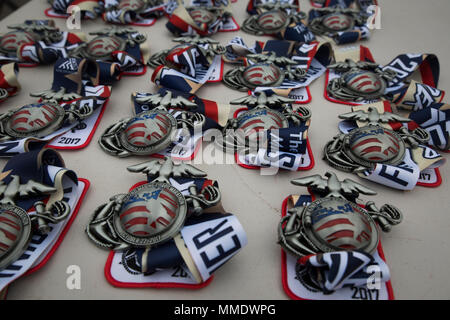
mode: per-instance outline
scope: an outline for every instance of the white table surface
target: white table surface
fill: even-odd
[[[291,185],[290,180],[298,177],[325,172],[331,168],[321,160],[323,146],[337,131],[338,115],[351,109],[347,106],[330,103],[323,98],[324,76],[310,86],[313,99],[309,105],[313,113],[312,124],[309,135],[316,162],[314,169],[306,172],[282,172],[274,176],[261,176],[258,171],[244,169],[236,165],[197,165],[220,183],[224,208],[238,216],[248,235],[249,244],[236,256],[218,271],[213,282],[207,287],[196,291],[181,289],[121,289],[111,286],[104,277],[103,270],[108,252],[95,247],[85,235],[84,229],[94,209],[114,194],[126,192],[128,188],[140,179],[139,175],[127,173],[126,166],[145,161],[137,156],[119,160],[100,150],[97,141],[101,133],[110,124],[131,114],[130,95],[132,91],[154,92],[155,86],[150,82],[151,70],[141,77],[125,77],[114,86],[109,104],[92,142],[87,148],[77,151],[62,151],[66,166],[76,171],[80,177],[88,178],[92,184],[78,215],[60,247],[46,266],[34,274],[18,280],[10,286],[8,299],[253,299],[288,299],[281,286],[280,259],[280,248],[276,243],[276,227],[279,220],[282,200],[290,194],[303,193],[305,189]],[[450,232],[449,191],[450,165],[444,165],[441,169],[444,182],[437,190],[419,187],[410,192],[396,191],[338,171],[340,177],[350,177],[375,189],[379,195],[372,198],[377,204],[392,203],[404,212],[405,220],[390,233],[382,235],[382,243],[391,272],[394,291],[397,299],[450,299],[450,278],[447,273],[450,262]],[[448,0],[423,1],[419,0],[379,0],[382,11],[382,29],[375,31],[370,40],[362,43],[370,48],[377,62],[385,64],[400,53],[434,53],[439,57],[441,66],[440,89],[450,89],[450,44],[448,40],[450,5]],[[41,66],[33,69],[21,68],[19,76],[23,91],[1,104],[2,111],[34,101],[27,93],[49,88],[52,78],[52,66]],[[10,24],[20,23],[26,19],[45,19],[46,0],[33,0],[0,22],[0,32],[5,32]],[[136,28],[149,36],[152,53],[172,47],[172,36],[165,27],[167,18],[160,18],[154,26]],[[226,102],[243,95],[218,83],[203,86],[197,94],[203,98]],[[81,290],[66,289],[66,270],[69,265],[78,265],[81,269]],[[217,34],[213,37],[225,45],[233,36],[241,35],[250,46],[256,39],[265,40],[270,38],[252,36],[241,31]],[[240,23],[247,17],[245,0],[232,4],[235,19]],[[86,33],[106,26],[101,19],[83,22],[82,31]],[[306,11],[310,8],[309,1],[301,0],[302,9]],[[65,29],[65,20],[55,19],[58,27]],[[1,168],[7,160],[0,160]]]

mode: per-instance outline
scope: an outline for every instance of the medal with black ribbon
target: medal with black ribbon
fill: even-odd
[[[195,288],[209,284],[213,272],[239,251],[247,242],[245,232],[235,216],[223,213],[219,207],[221,196],[217,182],[206,179],[206,173],[186,163],[175,164],[169,157],[162,161],[154,160],[129,167],[130,172],[141,172],[148,175],[148,182],[139,183],[132,188],[129,193],[113,196],[109,202],[99,207],[95,212],[86,230],[88,237],[97,245],[103,248],[112,250],[106,269],[107,278],[113,285],[125,287],[186,287]],[[171,275],[176,268],[182,269],[186,276],[179,278]],[[211,255],[210,248],[216,248],[219,254]]]
[[[87,180],[79,179],[73,171],[64,168],[64,162],[58,153],[50,149],[43,149],[17,155],[6,164],[1,175],[0,190],[0,291],[4,289],[13,281],[26,274],[30,274],[43,267],[55,251],[63,239],[66,232],[75,218],[89,184]]]
[[[236,110],[234,118],[229,120],[222,130],[222,136],[214,142],[217,146],[227,152],[234,153],[236,161],[240,166],[251,169],[258,169],[262,167],[273,167],[295,171],[311,169],[314,165],[314,160],[309,144],[308,135],[311,113],[307,107],[299,107],[294,110],[292,104],[296,101],[281,96],[273,95],[267,96],[264,90],[253,95],[231,101],[235,105],[243,105],[247,107]]]
[[[270,2],[256,3],[252,0],[250,1],[247,11],[252,15],[244,21],[242,27],[242,31],[255,35],[269,35],[274,36],[280,39],[305,43],[309,43],[315,40],[314,35],[305,24],[306,14],[301,12],[297,3],[283,2]]]
[[[290,181],[295,185],[308,187],[310,195],[292,195],[285,199],[282,206],[282,218],[278,226],[279,243],[282,248],[282,270],[283,286],[287,294],[294,299],[306,299],[317,300],[326,299],[353,300],[355,289],[368,290],[367,300],[392,300],[393,296],[389,270],[385,260],[380,241],[381,231],[390,232],[392,227],[400,223],[403,217],[401,211],[392,205],[386,204],[378,208],[372,200],[364,204],[359,198],[359,194],[376,195],[375,191],[349,179],[341,181],[333,172],[327,172],[324,177],[317,175],[297,179]],[[373,281],[375,271],[378,278]]]
[[[239,30],[239,26],[232,16],[231,6],[231,2],[227,0],[215,1],[217,0],[204,1],[182,0],[171,0],[166,4],[165,11],[169,19],[166,26],[169,31],[178,36],[191,36],[195,35],[206,36],[212,35],[218,32],[233,31]]]
[[[342,133],[334,137],[332,141],[327,143],[324,150],[324,159],[333,167],[339,170],[354,173],[363,178],[394,188],[402,190],[411,190],[417,185],[436,187],[441,184],[441,178],[438,169],[445,161],[439,153],[426,146],[429,140],[429,135],[424,129],[418,128],[410,130],[406,124],[412,120],[390,112],[392,111],[388,102],[372,105],[353,107],[353,112],[338,116],[346,121],[340,124],[340,128]]]
[[[241,38],[236,37],[228,44],[225,56],[225,61],[244,65],[225,72],[223,83],[234,90],[253,92],[265,91],[269,95],[273,93],[295,99],[297,103],[307,103],[311,101],[308,85],[323,74],[326,70],[326,66],[330,63],[332,51],[329,44],[320,44],[316,42],[309,44],[283,40],[270,40],[265,43],[257,42],[254,47],[247,47]]]

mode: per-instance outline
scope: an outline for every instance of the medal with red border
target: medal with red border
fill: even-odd
[[[324,159],[333,167],[343,171],[355,173],[359,176],[390,187],[402,190],[411,190],[417,185],[432,187],[438,187],[441,183],[441,178],[438,169],[445,161],[439,153],[426,146],[430,136],[424,129],[418,128],[410,130],[407,124],[411,120],[391,112],[391,105],[387,102],[371,105],[353,107],[353,112],[338,116],[345,121],[340,124],[340,129],[342,133],[336,136],[324,148]]]
[[[23,23],[7,27],[13,30],[0,36],[0,63],[13,62],[17,62],[22,67],[34,67],[40,64],[50,64],[55,62],[58,58],[67,56],[68,48],[72,49],[81,44],[84,40],[84,34],[61,31],[55,27],[54,20],[27,20]]]
[[[160,17],[164,14],[164,1],[160,0],[105,0],[105,12],[102,14],[102,18],[107,22],[115,24],[123,24],[137,26],[152,26],[156,21]]]
[[[220,111],[218,104],[212,101],[201,99],[193,95],[187,94],[163,88],[154,94],[136,93],[132,94],[135,116],[123,119],[107,128],[100,138],[99,143],[102,149],[109,154],[120,157],[126,157],[134,155],[140,155],[158,157],[168,157],[179,160],[192,160],[201,147],[203,133],[207,130],[221,128],[220,123],[224,124],[228,118],[228,108],[221,106]]]
[[[247,47],[241,38],[235,37],[227,46],[225,57],[226,62],[244,65],[232,69],[226,72],[223,79],[224,84],[233,89],[250,93],[265,91],[268,95],[275,94],[293,99],[298,103],[307,103],[311,101],[311,97],[308,85],[323,74],[331,59],[332,50],[329,44],[320,44],[316,42],[309,44],[299,44],[295,42],[282,40],[270,40],[265,43],[258,42],[252,47]]]
[[[225,151],[234,153],[236,161],[240,166],[250,169],[273,168],[278,168],[295,171],[311,169],[314,165],[314,160],[308,140],[308,130],[310,123],[311,111],[305,107],[300,107],[294,110],[292,106],[293,100],[275,95],[267,96],[264,91],[258,93],[254,96],[249,96],[232,101],[231,104],[240,105],[246,105],[247,107],[236,110],[233,119],[229,120],[222,130],[221,139],[215,139],[216,145]]]
[[[239,26],[233,17],[230,3],[228,0],[222,1],[206,1],[201,2],[191,1],[176,0],[169,2],[166,6],[165,10],[169,20],[166,25],[167,29],[174,34],[178,36],[191,36],[195,35],[206,36],[212,35],[218,32],[227,32],[239,30]]]
[[[293,299],[324,300],[394,300],[389,269],[386,264],[380,241],[381,231],[387,232],[402,221],[402,213],[394,206],[386,204],[379,208],[371,200],[364,205],[358,198],[360,194],[375,195],[374,191],[349,179],[340,181],[334,173],[328,171],[324,177],[318,175],[292,180],[293,185],[308,186],[309,195],[292,195],[285,199],[282,206],[282,218],[278,226],[279,243],[282,248],[282,281],[285,292]]]
[[[150,57],[148,64],[155,70],[152,76],[152,81],[163,87],[170,88],[179,91],[193,93],[199,89],[203,84],[222,81],[224,65],[222,55],[226,50],[217,41],[207,38],[196,37],[183,37],[174,39],[173,41],[180,43],[171,49],[161,51],[154,54]]]
[[[213,273],[240,250],[247,242],[245,232],[236,217],[230,214],[225,214],[219,205],[221,197],[217,182],[206,179],[206,173],[186,163],[175,164],[169,157],[162,161],[154,160],[129,167],[128,171],[146,173],[149,180],[137,184],[131,188],[130,193],[113,196],[110,202],[99,207],[95,212],[86,230],[88,237],[97,245],[103,248],[112,250],[105,267],[107,280],[114,286],[125,287],[180,287],[196,289],[206,286],[211,282]],[[210,252],[220,252],[212,257]]]
[[[89,186],[89,181],[77,177],[74,172],[64,168],[64,163],[58,153],[50,149],[45,149],[17,155],[6,164],[2,176],[2,194],[0,220],[0,228],[3,232],[0,238],[1,247],[0,254],[0,292],[11,283],[23,275],[28,275],[41,268],[46,264],[61,243],[77,214],[84,196]]]
[[[2,146],[0,154],[1,157],[8,157],[46,145],[58,149],[77,149],[85,147],[90,142],[103,114],[111,93],[111,87],[101,83],[110,83],[117,79],[119,70],[117,65],[101,62],[89,61],[85,59],[66,58],[57,61],[54,68],[54,80],[51,89],[30,94],[40,98],[40,102],[26,105],[6,112],[1,115],[2,128],[0,145]]]
[[[289,2],[273,2],[255,3],[255,1],[250,1],[246,11],[252,15],[243,22],[242,29],[244,32],[255,35],[266,35],[276,37],[280,39],[305,43],[309,43],[315,40],[315,36],[305,24],[306,14],[301,12],[297,2],[293,3]]]

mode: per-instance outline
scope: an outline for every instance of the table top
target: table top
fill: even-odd
[[[108,125],[131,114],[130,95],[133,91],[154,92],[156,88],[150,79],[152,69],[144,75],[137,77],[123,77],[113,88],[111,98],[101,122],[90,145],[78,151],[61,151],[67,167],[76,171],[78,175],[91,181],[91,186],[78,215],[60,247],[45,267],[33,274],[17,280],[9,288],[8,299],[247,299],[288,299],[281,285],[280,248],[276,241],[282,201],[287,195],[303,193],[305,189],[290,184],[290,180],[312,174],[322,174],[331,168],[321,159],[324,144],[337,133],[338,115],[350,111],[350,107],[329,102],[323,96],[325,80],[323,76],[311,85],[312,102],[308,104],[313,114],[309,136],[316,164],[310,172],[280,172],[276,175],[262,176],[258,171],[244,169],[235,164],[222,165],[194,164],[199,168],[207,172],[210,177],[219,181],[222,193],[222,204],[227,211],[236,214],[247,233],[249,243],[240,253],[219,269],[210,285],[200,290],[172,289],[125,289],[112,287],[106,280],[103,271],[108,253],[92,244],[83,231],[94,209],[114,194],[126,192],[140,178],[127,172],[126,167],[144,161],[139,156],[122,159],[112,157],[103,152],[96,142]],[[444,183],[437,189],[420,187],[408,192],[398,191],[340,172],[338,176],[352,178],[376,190],[378,195],[372,199],[378,204],[392,203],[403,211],[405,220],[390,233],[382,235],[382,243],[390,269],[395,296],[399,299],[450,299],[450,278],[448,274],[450,240],[449,193],[450,166],[445,165],[440,168]],[[381,7],[381,29],[374,32],[370,40],[361,43],[370,48],[377,63],[386,64],[400,53],[435,53],[440,60],[441,70],[440,89],[450,88],[450,43],[448,39],[450,2],[446,0],[434,0],[433,5],[421,0],[378,1]],[[0,105],[2,111],[34,101],[28,94],[50,86],[53,69],[50,65],[33,68],[21,68],[19,76],[23,91]],[[172,36],[165,26],[167,18],[160,18],[153,26],[135,28],[149,37],[151,53],[173,47]],[[7,26],[24,20],[45,18],[44,10],[47,6],[46,0],[33,0],[0,22],[0,32],[7,31]],[[199,97],[226,103],[243,95],[220,83],[204,85],[197,93]],[[81,290],[68,290],[66,286],[67,268],[70,264],[81,267]],[[236,36],[242,36],[250,46],[257,40],[268,40],[270,37],[258,37],[239,32],[218,33],[212,37],[224,44]],[[247,16],[245,0],[239,0],[231,5],[235,19],[241,24]],[[81,31],[86,33],[107,26],[101,19],[83,22]],[[65,19],[56,19],[57,26],[66,31]],[[302,11],[310,10],[309,1],[301,0]],[[0,166],[4,166],[7,160],[1,159]]]

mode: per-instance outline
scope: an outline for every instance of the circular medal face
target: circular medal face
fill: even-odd
[[[195,23],[200,24],[208,24],[214,21],[215,21],[216,17],[213,13],[205,9],[197,8],[198,9],[193,9],[189,11],[190,14]]]
[[[138,187],[130,192],[123,200],[123,204],[120,211],[115,218],[114,225],[118,235],[123,241],[134,246],[143,247],[149,247],[172,239],[179,231],[183,227],[187,211],[187,205],[184,197],[179,190],[167,183],[163,182],[152,182]]]
[[[354,161],[357,163],[367,167],[372,167],[379,163],[395,165],[399,163],[403,160],[405,152],[405,145],[401,137],[393,131],[379,126],[366,126],[352,131],[346,138],[344,142],[346,154]]]
[[[119,9],[126,10],[137,11],[143,9],[145,5],[145,2],[142,0],[121,0],[119,4]]]
[[[369,253],[373,252],[377,248],[379,233],[375,223],[366,210],[342,198],[328,197],[316,200],[307,207],[303,219],[303,223],[307,217],[311,222],[311,226],[305,226],[305,231],[309,238],[318,248],[324,252],[343,250],[362,250]]]
[[[114,51],[122,51],[125,47],[125,42],[120,38],[112,36],[103,35],[96,37],[88,43],[87,48],[86,46],[85,51],[91,58],[98,59],[104,59],[109,58]]]
[[[348,30],[353,28],[354,24],[354,19],[351,17],[347,15],[340,13],[332,13],[325,16],[322,21],[323,26],[324,26],[331,31],[338,32]]]
[[[5,268],[20,257],[26,249],[30,239],[31,239],[31,221],[27,212],[21,208],[13,205],[4,205],[0,205],[0,270]]]
[[[153,110],[140,113],[129,121],[120,136],[120,140],[124,148],[136,154],[143,155],[148,155],[163,150],[171,144],[171,137],[177,126],[176,119],[168,112],[160,110]]]
[[[64,119],[65,113],[64,109],[58,105],[42,103],[40,104],[32,104],[24,106],[13,113],[6,124],[5,131],[11,136],[19,138],[31,136],[39,137],[43,137],[53,132],[60,127]]]
[[[238,128],[243,134],[242,141],[240,142],[245,142],[245,140],[256,142],[261,140],[265,134],[265,131],[273,129],[287,128],[289,124],[287,119],[284,115],[277,111],[268,109],[254,109],[244,113],[237,118]]]
[[[274,10],[272,11],[266,12],[262,14],[258,17],[257,22],[258,26],[264,31],[269,32],[276,32],[285,27],[288,23],[288,18],[287,14],[283,11],[279,10]]]
[[[342,76],[347,88],[359,95],[368,99],[374,99],[379,97],[384,94],[386,87],[386,83],[383,79],[373,72],[362,70],[358,70],[356,71],[351,71],[346,73]]]
[[[278,67],[273,64],[254,64],[244,69],[242,76],[244,82],[249,88],[264,87],[275,87],[279,85],[283,82],[284,78],[284,73]]]
[[[36,42],[32,34],[24,31],[15,30],[17,31],[12,31],[7,33],[0,38],[0,51],[10,55],[16,56],[18,48],[24,44]]]

